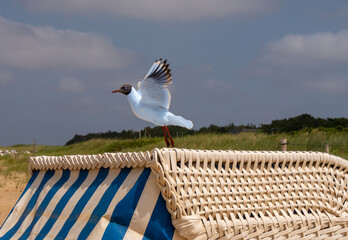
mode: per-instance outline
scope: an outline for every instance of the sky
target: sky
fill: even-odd
[[[257,125],[270,123],[273,119],[283,119],[306,113],[323,118],[348,117],[348,1],[298,0],[177,0],[173,1],[153,0],[131,0],[127,1],[93,0],[15,0],[0,2],[0,147],[18,144],[31,144],[35,138],[37,144],[63,145],[76,134],[82,134],[130,129],[137,130],[153,125],[134,116],[124,95],[110,93],[125,83],[135,86],[144,77],[154,60],[159,58],[168,59],[174,83],[168,87],[172,96],[170,111],[193,121],[195,129],[214,124],[222,126],[231,123],[238,125],[252,123]]]

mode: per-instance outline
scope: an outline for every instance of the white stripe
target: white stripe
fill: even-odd
[[[19,238],[24,232],[34,219],[36,211],[54,184],[61,178],[63,172],[62,170],[58,170],[56,171],[55,171],[53,176],[45,183],[38,197],[34,207],[32,209],[28,214],[22,223],[16,234],[15,233],[11,239],[11,240],[15,240]]]
[[[72,171],[69,177],[69,178],[56,193],[53,197],[42,215],[33,228],[31,232],[31,234],[28,240],[35,239],[37,235],[42,229],[50,218],[55,208],[61,199],[68,190],[70,185],[71,187],[77,179],[79,175],[79,171]]]
[[[111,184],[113,180],[117,177],[120,172],[120,168],[116,168],[118,169],[110,169],[107,176],[104,180],[98,187],[95,192],[91,197],[81,212],[81,213],[73,226],[70,230],[67,236],[67,238],[72,239],[77,239],[81,231],[84,227],[88,221],[93,212],[93,211],[100,201],[105,192]]]
[[[122,184],[112,200],[105,214],[104,215],[96,225],[91,233],[88,237],[87,239],[92,240],[98,240],[102,238],[105,231],[110,221],[111,217],[112,214],[116,206],[127,194],[132,188],[138,179],[142,172],[143,172],[144,168],[133,168],[130,172],[127,177]]]
[[[96,177],[97,177],[99,169],[95,169],[97,170],[90,170],[87,177],[80,187],[79,187],[64,208],[59,217],[53,226],[50,231],[46,236],[56,236],[59,232],[70,215],[76,205],[78,201],[86,191],[88,188],[93,182]],[[79,171],[72,171],[73,174],[75,174],[79,175]]]
[[[16,205],[15,206],[11,214],[7,219],[0,230],[0,237],[1,237],[6,233],[15,225],[25,209],[25,205],[26,207],[28,203],[29,202],[32,195],[39,186],[45,174],[45,171],[40,171],[34,182],[33,182],[31,186]]]
[[[134,231],[129,228],[127,229],[127,233],[124,237],[123,240],[130,240],[143,239],[144,236],[142,236],[144,235],[139,233],[135,231]]]
[[[155,176],[151,173],[145,186],[142,194],[135,210],[130,224],[124,237],[124,239],[142,239],[156,204],[160,193],[159,187],[157,186]]]

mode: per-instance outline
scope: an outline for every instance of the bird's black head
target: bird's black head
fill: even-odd
[[[118,89],[111,92],[114,93],[119,92],[124,94],[127,95],[131,92],[132,88],[133,87],[129,84],[125,84],[123,85]]]

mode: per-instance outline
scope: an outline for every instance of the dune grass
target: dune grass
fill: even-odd
[[[0,157],[0,174],[3,178],[1,179],[10,179],[15,181],[17,185],[25,183],[29,179],[30,175],[28,169],[28,159],[30,155],[28,154],[20,154],[13,157],[9,155]],[[0,186],[1,188],[1,184],[0,182]]]
[[[257,133],[244,133],[236,135],[224,134],[197,135],[180,138],[176,141],[178,147],[184,146],[185,148],[202,149],[218,149],[225,150],[229,149],[234,150],[269,150],[273,151],[280,150],[280,140],[286,138],[288,142],[288,151],[317,151],[324,152],[326,143],[330,145],[330,153],[339,156],[348,160],[348,133],[338,133],[334,134],[317,131],[313,131],[309,133],[307,132],[288,134],[271,134],[273,135]]]
[[[200,134],[175,138],[175,143],[177,148],[220,150],[280,150],[280,140],[284,138],[288,139],[288,151],[325,151],[325,144],[329,144],[330,148],[330,153],[339,156],[348,160],[348,133],[340,132],[332,133],[318,130],[314,130],[310,132],[299,132],[288,134],[243,133],[235,135],[227,134]],[[36,156],[43,155],[53,156],[81,154],[98,154],[106,152],[148,151],[157,148],[162,148],[166,146],[163,138],[143,138],[132,140],[102,139],[93,139],[88,141],[66,146],[54,146],[40,145],[36,146]],[[21,154],[12,157],[8,155],[0,158],[0,175],[10,178],[14,178],[19,175],[24,174],[29,178],[27,167],[28,158],[34,154]],[[9,147],[0,147],[0,149],[16,150],[18,152],[22,152],[28,150],[33,152],[33,145],[16,145]]]

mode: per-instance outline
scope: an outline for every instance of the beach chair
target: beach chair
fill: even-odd
[[[233,151],[192,150],[163,148],[147,152],[119,153],[108,153],[96,155],[42,156],[30,158],[29,167],[32,175],[23,193],[0,229],[0,239],[201,239],[348,239],[348,160],[326,153],[314,152]]]

